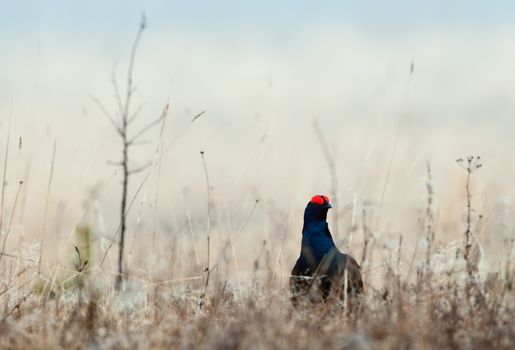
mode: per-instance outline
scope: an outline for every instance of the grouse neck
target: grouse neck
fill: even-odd
[[[326,221],[322,220],[311,220],[309,221],[305,221],[303,227],[303,231],[302,229],[303,234],[318,235],[331,236],[328,228],[328,224]]]
[[[304,215],[304,223],[311,222],[309,221],[318,222],[322,222],[326,223],[328,210],[327,208],[317,207],[309,205],[308,205],[305,210]]]
[[[319,220],[320,221],[314,221],[306,222],[303,229],[302,234],[302,245],[303,249],[308,249],[315,257],[319,262],[325,254],[327,254],[330,250],[335,248],[335,245],[329,230],[328,227],[327,222]]]

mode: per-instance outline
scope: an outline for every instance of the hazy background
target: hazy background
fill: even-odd
[[[394,238],[401,234],[414,241],[425,209],[426,164],[431,162],[438,218],[437,241],[442,243],[462,237],[465,210],[464,193],[465,172],[456,165],[455,159],[469,155],[482,155],[484,167],[473,175],[473,205],[485,218],[478,231],[494,267],[505,238],[513,238],[514,153],[515,75],[515,3],[509,1],[292,1],[251,3],[239,1],[128,1],[124,2],[4,1],[0,3],[0,147],[3,162],[11,118],[4,217],[9,217],[19,181],[24,180],[10,241],[12,252],[25,240],[40,237],[54,140],[57,145],[46,235],[69,252],[76,223],[88,222],[103,239],[113,236],[118,223],[121,172],[107,162],[118,160],[120,141],[89,96],[95,95],[113,112],[116,106],[110,81],[113,71],[123,88],[129,54],[142,12],[146,13],[148,24],[139,49],[134,76],[137,87],[134,104],[145,103],[138,124],[143,125],[158,116],[168,99],[171,104],[163,140],[165,145],[172,141],[197,112],[206,111],[178,140],[163,159],[157,210],[154,201],[158,176],[153,172],[131,212],[129,234],[133,246],[146,249],[155,226],[163,255],[169,249],[188,250],[191,245],[203,245],[206,210],[206,189],[199,151],[205,151],[214,198],[215,251],[241,230],[236,252],[242,260],[252,262],[262,241],[266,239],[274,259],[285,252],[283,271],[287,271],[298,253],[303,207],[315,193],[331,193],[329,172],[311,123],[316,117],[337,163],[339,190],[334,202],[341,213],[337,241],[344,245],[349,239],[352,224],[361,225],[363,208],[369,212],[369,223],[377,237]],[[158,127],[145,138],[150,142],[133,150],[131,158],[136,167],[155,157],[159,131]],[[377,221],[379,204],[396,138],[397,146],[380,216]],[[350,248],[356,254],[361,251],[362,235],[357,229]],[[192,211],[192,236],[187,235],[186,207]],[[131,196],[146,172],[131,178]],[[245,225],[257,198],[260,202]]]

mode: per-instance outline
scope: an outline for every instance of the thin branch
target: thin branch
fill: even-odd
[[[160,117],[149,123],[138,132],[128,141],[129,145],[130,145],[138,139],[142,135],[153,127],[157,125],[163,120],[164,116],[160,116]]]
[[[89,262],[87,258],[83,263],[80,252],[77,246],[74,246],[76,252],[78,256],[78,263],[76,266],[76,271],[80,273],[84,271],[86,266],[88,263]]]
[[[218,266],[223,258],[226,254],[226,251],[229,245],[230,245],[233,250],[234,250],[234,246],[237,241],[250,221],[259,203],[259,199],[258,201],[256,198],[255,203],[246,219],[240,228],[236,233],[233,239],[229,238],[229,242],[224,247],[216,262],[211,269],[211,270],[215,270]]]
[[[337,174],[335,162],[323,133],[318,123],[317,119],[313,119],[313,127],[316,134],[325,159],[328,167],[331,179],[331,184],[332,198],[333,202],[337,202],[338,185],[337,178]],[[337,206],[334,212],[334,233],[337,238],[338,236],[338,230],[339,224],[338,217],[339,219],[338,210]]]
[[[434,242],[435,234],[435,221],[433,209],[433,205],[435,192],[434,191],[432,179],[431,168],[429,161],[427,164],[427,182],[426,180],[427,197],[426,212],[425,219],[426,239],[428,243],[427,247],[426,262],[427,267],[429,268],[430,264],[432,246]]]
[[[380,222],[381,216],[382,207],[388,185],[396,154],[400,137],[402,124],[406,118],[405,113],[408,96],[409,89],[411,82],[412,77],[414,70],[414,62],[411,60],[409,72],[404,95],[402,102],[401,113],[398,120],[393,147],[391,151],[384,183],[382,188],[381,195],[379,203],[379,208],[377,217],[375,225],[375,229],[378,230]]]
[[[247,225],[250,221],[259,203],[259,200],[257,199],[256,198],[255,203],[251,210],[249,214],[239,231],[236,235],[234,239],[233,241],[232,239],[233,245],[237,241],[246,227]]]
[[[132,207],[143,187],[146,182],[152,173],[152,168],[145,176],[144,178],[137,189],[129,204],[125,213],[124,219],[126,219]],[[119,236],[118,235],[121,231],[121,221],[117,229],[117,230],[111,239],[110,243],[106,250],[99,266],[100,267],[102,267],[106,259],[110,249],[111,249],[114,244],[115,239]]]
[[[156,119],[153,121],[149,123],[133,136],[128,142],[129,146],[130,145],[141,136],[146,132],[161,122],[166,116],[168,111],[169,106],[170,105],[166,104],[161,115]]]
[[[131,98],[135,90],[133,87],[133,72],[136,55],[137,49],[143,32],[146,27],[146,18],[144,13],[142,16],[139,29],[137,33],[136,38],[132,46],[130,59],[127,74],[127,84],[125,101],[123,113],[122,115],[123,123],[127,124],[128,120]]]
[[[457,160],[458,165],[464,169],[467,173],[466,188],[467,212],[466,220],[465,243],[464,258],[466,262],[467,270],[470,278],[472,278],[474,271],[474,267],[470,259],[470,251],[472,247],[471,240],[472,230],[471,226],[472,220],[471,214],[476,211],[472,208],[470,184],[471,176],[474,171],[482,167],[481,161],[481,157],[470,156],[466,159],[468,164],[465,166],[462,159]]]
[[[41,265],[42,261],[44,244],[45,240],[46,227],[48,214],[48,210],[51,190],[53,179],[54,167],[56,151],[56,145],[58,141],[54,140],[51,162],[49,178],[48,182],[47,189],[45,204],[44,218],[42,231],[41,242],[40,254],[38,266],[38,276],[41,271]]]
[[[11,231],[16,210],[18,199],[22,188],[23,182],[24,181],[20,181],[18,187],[11,212],[10,220],[9,223],[2,246],[0,253],[0,261],[4,254],[7,241],[9,234]]]
[[[154,248],[155,246],[156,237],[157,229],[157,223],[158,205],[161,171],[161,165],[162,165],[161,161],[158,161],[157,169],[156,190],[154,196],[154,204],[153,210],[154,212],[153,225],[152,242]],[[164,115],[162,120],[156,153],[157,157],[159,158],[162,152],[163,148],[163,139],[167,114],[168,110],[169,102],[167,102],[166,107],[164,111]]]
[[[168,145],[163,151],[160,158],[162,158],[175,143],[178,139],[179,140],[182,135],[193,123],[207,112],[205,110],[194,116],[191,120],[177,135]]]
[[[129,204],[125,213],[125,218],[127,216],[143,187],[150,177],[155,168],[158,163],[171,148],[180,138],[195,121],[207,111],[203,111],[195,116],[177,135],[173,141],[166,147],[156,161],[152,165],[151,169],[149,171],[142,180],[131,200]],[[101,261],[99,267],[103,266],[110,250],[114,244],[114,242],[120,232],[121,226],[119,225],[117,230],[111,240],[105,252]]]
[[[115,100],[116,100],[119,111],[119,114],[122,115],[124,110],[119,87],[116,77],[115,72],[116,68],[116,64],[112,72],[111,82],[113,86]]]
[[[331,171],[333,171],[335,167],[335,163],[330,151],[328,144],[320,127],[317,119],[313,119],[313,128],[316,134],[322,150],[324,157],[326,160]]]
[[[89,97],[98,107],[102,113],[108,120],[119,135],[123,136],[123,134],[122,130],[113,117],[106,109],[102,103],[95,96],[91,95],[89,95]]]
[[[145,106],[145,103],[141,103],[135,110],[128,118],[128,124],[130,124],[138,117]]]
[[[206,272],[206,276],[204,288],[203,292],[201,295],[201,307],[206,294],[208,287],[210,276],[210,232],[211,226],[210,228],[211,222],[210,220],[211,216],[211,210],[212,202],[211,204],[210,186],[209,175],[206,161],[204,155],[204,151],[201,151],[200,153],[202,160],[206,181],[207,193],[207,208],[206,229],[207,251],[207,256],[206,267],[204,271]]]
[[[194,122],[199,118],[207,112],[205,110],[201,112],[193,117],[190,123],[193,123]]]
[[[7,134],[6,147],[4,159],[4,167],[3,171],[2,184],[0,204],[0,234],[4,233],[3,232],[3,222],[4,212],[5,194],[5,190],[7,183],[6,184],[7,169],[9,149],[10,137],[11,128],[12,110],[12,100],[11,102],[9,116],[8,132]]]
[[[8,318],[17,310],[19,310],[21,306],[33,292],[31,291],[25,295],[21,298],[19,300],[6,315],[2,318],[1,322],[3,323]]]
[[[151,161],[139,167],[132,169],[129,170],[128,174],[131,175],[138,173],[147,169],[152,165],[152,163]]]

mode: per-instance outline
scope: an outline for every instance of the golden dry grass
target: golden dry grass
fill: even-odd
[[[515,314],[514,271],[508,263],[497,273],[491,273],[480,279],[468,279],[461,256],[445,256],[439,249],[430,265],[418,264],[409,278],[390,263],[381,270],[379,283],[369,284],[359,304],[351,309],[342,304],[308,305],[295,309],[290,302],[286,276],[278,274],[268,267],[267,258],[257,259],[252,273],[246,278],[221,273],[214,269],[206,296],[202,298],[203,282],[200,277],[189,280],[154,278],[152,283],[144,272],[136,273],[126,281],[124,292],[114,292],[112,276],[95,265],[81,272],[52,270],[51,274],[43,273],[37,277],[37,262],[30,260],[30,251],[16,261],[4,262],[5,273],[1,291],[3,307],[0,329],[0,347],[14,349],[48,348],[57,349],[91,348],[120,349],[148,348],[157,349],[181,348],[204,349],[285,349],[322,348],[341,349],[458,348],[473,349],[482,348],[511,349],[515,341]]]

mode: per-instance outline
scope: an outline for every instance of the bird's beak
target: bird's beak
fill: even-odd
[[[328,208],[329,209],[334,207],[330,204],[330,203],[326,203],[326,208]]]

